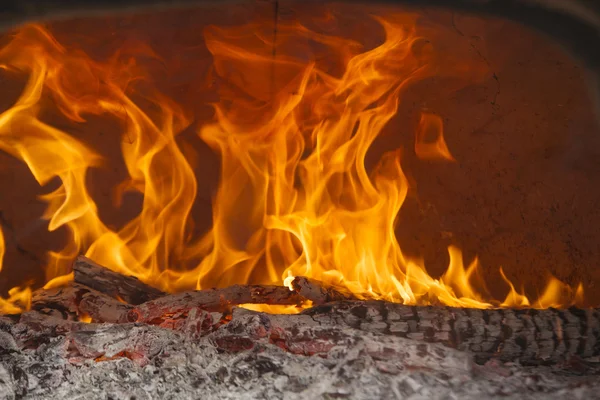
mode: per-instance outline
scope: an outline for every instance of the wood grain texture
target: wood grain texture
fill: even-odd
[[[119,298],[130,304],[139,304],[164,296],[165,293],[140,281],[140,280],[132,276],[125,276],[98,264],[84,256],[79,256],[76,260],[73,267],[75,282],[98,291],[116,299]]]

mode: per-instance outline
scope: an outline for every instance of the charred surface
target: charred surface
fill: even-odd
[[[136,305],[164,296],[165,293],[155,288],[145,284],[138,279],[132,276],[125,276],[97,264],[88,258],[80,255],[76,260],[73,267],[75,282],[88,287],[115,298],[120,298],[125,302]]]

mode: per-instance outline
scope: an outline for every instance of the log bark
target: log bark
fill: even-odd
[[[165,293],[140,281],[139,279],[131,276],[125,276],[100,265],[83,256],[79,256],[76,260],[73,267],[75,282],[93,289],[117,299],[121,299],[127,303],[136,305],[164,296]]]
[[[407,306],[394,303],[371,301],[337,303],[315,307],[302,312],[325,325],[344,325],[375,333],[398,336],[421,341],[439,343],[473,354],[478,362],[482,362],[494,358],[504,361],[518,361],[527,365],[550,364],[556,363],[574,356],[585,358],[600,356],[600,309],[547,309],[543,310],[527,309],[491,309],[487,310],[432,306]]]
[[[102,323],[106,322],[111,323],[122,323],[127,322],[127,316],[134,306],[123,303],[99,292],[91,290],[81,296],[78,306],[79,315],[86,315],[90,317],[92,321]]]
[[[213,330],[209,313],[199,313],[188,326],[201,335],[196,340],[185,330],[174,330],[143,324],[87,324],[61,320],[56,323],[74,328],[43,342],[43,337],[26,345],[15,338],[35,323],[47,326],[50,319],[43,315],[0,317],[0,392],[11,398],[155,398],[173,397],[184,398],[221,399],[226,392],[230,398],[305,399],[336,398],[368,399],[379,398],[445,398],[476,399],[499,398],[547,400],[561,400],[575,394],[579,398],[598,398],[598,365],[586,359],[546,367],[526,367],[516,363],[502,363],[495,360],[482,365],[474,364],[470,355],[435,343],[426,343],[395,336],[368,332],[345,326],[331,326],[308,315],[270,315],[234,308],[230,322]],[[209,329],[205,331],[201,326],[206,322]]]
[[[78,313],[78,303],[80,298],[88,289],[80,285],[71,283],[66,286],[57,288],[47,289],[43,289],[35,291],[32,296],[31,310],[37,311],[44,314],[65,319],[77,319]]]

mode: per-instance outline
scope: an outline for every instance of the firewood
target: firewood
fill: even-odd
[[[74,273],[74,281],[80,284],[91,288],[108,295],[116,299],[120,298],[127,303],[136,305],[164,296],[165,293],[140,281],[139,279],[131,276],[125,276],[98,264],[84,256],[79,256],[76,260],[73,267]]]
[[[127,319],[128,313],[133,309],[132,305],[122,303],[102,293],[92,290],[90,290],[83,294],[78,305],[78,310],[80,314],[89,316],[93,322],[100,322],[121,323],[128,322]]]
[[[323,326],[345,325],[367,331],[388,335],[393,335],[428,342],[435,342],[473,354],[476,360],[481,362],[494,358],[504,361],[518,361],[523,364],[552,364],[573,356],[584,358],[600,356],[600,309],[546,309],[542,310],[530,309],[474,309],[433,306],[408,306],[394,303],[374,301],[347,301],[315,307],[304,311],[303,315],[309,315]]]
[[[212,316],[210,312],[191,308],[187,315],[169,316],[163,314],[151,321],[152,315],[146,315],[150,324],[131,323],[121,324],[130,327],[157,325],[153,328],[176,331],[188,340],[196,340],[208,334],[212,337],[218,348],[228,352],[240,352],[270,343],[295,354],[327,356],[332,349],[345,346],[355,336],[348,336],[349,329],[382,337],[396,337],[425,343],[436,343],[471,354],[477,363],[482,364],[492,359],[518,362],[523,365],[553,365],[573,359],[593,359],[600,356],[600,311],[596,309],[582,310],[571,309],[561,310],[514,310],[502,309],[482,310],[445,307],[411,306],[375,301],[347,301],[318,306],[295,315],[272,315],[234,308],[230,322],[222,324],[218,316]],[[0,330],[9,333],[21,347],[33,348],[53,337],[65,336],[83,339],[92,335],[103,344],[107,339],[101,337],[101,332],[126,331],[99,327],[116,324],[87,324],[55,318],[29,311],[16,320],[10,319],[0,320]],[[130,343],[137,343],[133,337]],[[72,332],[82,332],[73,336]]]
[[[319,305],[331,302],[349,300],[359,300],[351,293],[343,290],[343,288],[335,288],[331,286],[328,286],[323,283],[309,278],[298,276],[292,282],[292,286],[295,292],[304,298],[312,301],[314,305]]]
[[[88,290],[83,286],[72,283],[62,287],[49,289],[41,289],[34,292],[32,296],[31,310],[37,311],[41,313],[65,319],[76,319],[78,314],[78,302],[82,295]]]

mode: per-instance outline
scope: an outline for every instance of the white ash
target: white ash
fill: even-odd
[[[104,324],[88,342],[91,348],[74,347],[78,355],[73,356],[73,337],[59,336],[33,349],[24,349],[7,333],[0,330],[0,399],[7,399],[197,399],[510,399],[587,399],[600,398],[600,382],[590,360],[548,367],[524,367],[514,363],[489,362],[482,366],[475,364],[469,354],[435,344],[430,344],[399,337],[382,335],[351,328],[342,328],[339,338],[324,356],[307,356],[293,354],[253,334],[259,321],[278,320],[277,316],[242,311],[234,314],[234,324],[230,323],[203,337],[191,339],[182,333],[153,326],[130,326],[130,337],[123,337],[123,325]],[[230,337],[232,332],[252,339],[255,344],[252,349],[229,353],[217,344],[219,338]],[[103,354],[105,358],[141,348],[146,356],[132,359],[126,356],[100,361],[91,358]],[[315,322],[307,318],[305,326],[298,329],[315,329]],[[90,335],[77,331],[75,335]]]

